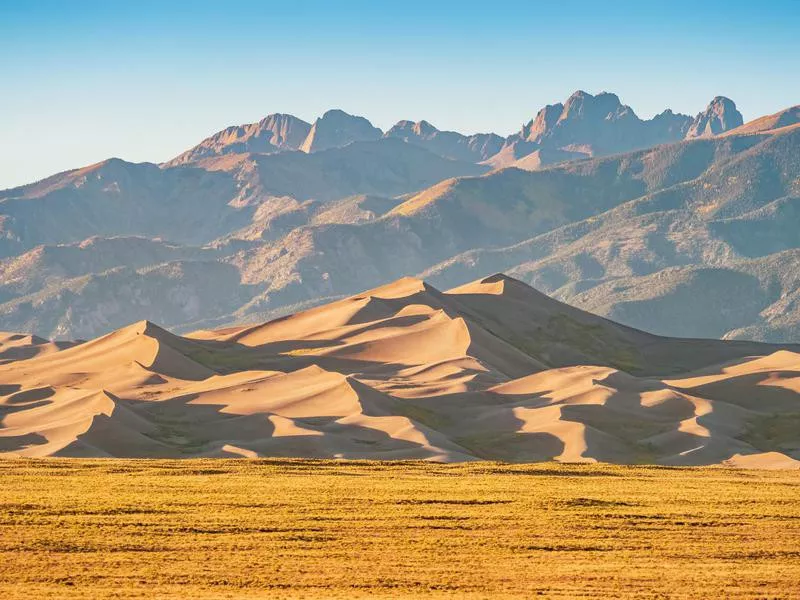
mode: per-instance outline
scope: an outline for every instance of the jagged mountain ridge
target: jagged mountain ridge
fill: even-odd
[[[487,160],[487,164],[497,167],[515,166],[525,169],[536,169],[546,165],[581,158],[605,156],[687,139],[718,135],[742,125],[742,118],[732,100],[719,96],[714,98],[707,108],[693,119],[687,115],[677,114],[668,109],[648,120],[641,120],[630,107],[621,103],[617,95],[605,91],[595,96],[579,89],[564,102],[546,106],[516,134],[510,136],[497,154]]]
[[[519,133],[510,137],[499,155],[488,162],[496,167],[514,165],[516,161],[534,153],[556,153],[556,162],[571,158],[599,156],[623,152],[678,140],[684,137],[690,118],[684,115],[677,115],[666,111],[648,121],[641,120],[630,107],[623,105],[615,94],[603,93],[594,96],[583,91],[577,91],[562,104],[549,105],[539,111],[534,119],[525,125]],[[545,159],[536,166],[551,162]],[[566,153],[562,158],[557,152]]]
[[[248,153],[272,153],[289,150],[299,150],[311,130],[311,124],[291,115],[281,114],[272,114],[256,123],[229,127],[204,140],[198,145],[165,163],[164,166],[170,167],[194,162],[204,158],[225,154]]]
[[[613,93],[603,92],[595,96],[579,89],[563,103],[544,106],[519,132],[504,138],[494,133],[463,134],[452,131],[440,131],[427,121],[401,120],[384,133],[363,117],[351,115],[339,109],[329,110],[312,125],[291,115],[272,114],[257,123],[228,127],[163,165],[172,166],[192,163],[208,157],[249,152],[266,153],[299,150],[307,153],[343,146],[353,142],[377,140],[380,136],[397,138],[423,147],[441,156],[463,161],[482,162],[494,167],[516,166],[531,169],[576,158],[597,157],[697,137],[717,135],[740,126],[743,119],[731,99],[718,96],[693,119],[667,109],[649,120],[642,120]]]
[[[442,156],[458,160],[481,162],[495,155],[502,148],[504,141],[499,135],[492,133],[480,133],[467,136],[456,132],[439,130],[424,120],[416,122],[401,120],[385,133],[386,137],[397,137],[407,142],[422,146]]]

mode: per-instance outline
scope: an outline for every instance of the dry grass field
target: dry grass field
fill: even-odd
[[[303,460],[43,460],[0,460],[0,587],[2,598],[222,598],[487,597],[800,598],[800,472],[540,464],[532,465],[338,462]]]

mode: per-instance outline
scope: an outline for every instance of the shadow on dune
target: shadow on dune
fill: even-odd
[[[0,406],[0,430],[6,428],[3,422],[4,418],[11,413],[23,411],[47,405],[51,403],[50,398],[55,395],[55,390],[49,386],[34,388],[27,390],[19,391],[22,385],[16,384],[0,386],[0,396],[6,396]]]
[[[677,385],[673,387],[686,393],[700,396],[706,398],[721,400],[757,412],[800,411],[800,392],[780,385],[781,381],[797,380],[796,386],[800,390],[800,382],[797,371],[774,370],[764,372],[734,375],[718,381],[688,388],[684,388]]]
[[[551,366],[603,364],[636,369],[650,356],[684,347],[682,341],[667,341],[591,316],[573,318],[572,312],[552,314],[553,300],[527,290],[521,298],[515,282],[501,296],[468,293],[447,295],[411,279],[370,296],[354,298],[329,322],[327,313],[306,315],[290,323],[291,316],[216,339],[181,338],[144,321],[88,344],[83,349],[33,361],[40,369],[18,371],[28,384],[4,384],[0,416],[59,402],[47,384],[54,364],[65,363],[63,371],[80,370],[78,383],[92,389],[91,402],[80,396],[45,411],[48,423],[25,423],[18,436],[0,435],[5,451],[51,444],[58,456],[181,457],[228,456],[462,460],[483,459],[518,462],[599,460],[614,463],[710,464],[759,451],[741,437],[750,414],[798,410],[800,394],[779,383],[796,375],[790,371],[749,374],[686,389],[600,367],[588,366],[550,370]],[[694,342],[698,348],[715,348],[723,342]],[[56,389],[75,389],[74,378],[62,383]]]
[[[423,410],[420,420],[439,430],[480,458],[513,462],[531,462],[556,459],[569,460],[593,459],[616,464],[653,463],[672,465],[696,465],[720,463],[734,456],[763,452],[742,439],[747,424],[730,418],[738,415],[739,408],[729,409],[724,402],[708,405],[708,401],[693,394],[694,401],[680,395],[679,391],[659,381],[637,379],[625,373],[613,372],[601,380],[591,379],[592,386],[583,391],[608,389],[608,396],[597,403],[578,398],[554,401],[547,396],[553,391],[510,394],[489,391],[446,395],[406,401],[408,406]],[[528,418],[519,418],[529,410]],[[703,410],[698,412],[696,401]]]
[[[410,289],[408,294],[404,296],[384,297],[376,294],[369,297],[367,304],[356,312],[347,322],[348,325],[363,324],[394,317],[402,310],[410,306],[422,306],[434,311],[442,311],[452,318],[459,316],[460,308],[452,298],[423,282],[417,282],[421,289]],[[353,299],[366,298],[366,296],[358,296]],[[380,288],[375,292],[379,293]]]
[[[39,445],[47,443],[47,439],[41,435],[36,433],[27,433],[23,435],[6,437],[0,435],[0,452],[6,452],[13,453],[27,447]]]
[[[66,341],[47,342],[49,341],[40,339],[31,345],[7,348],[6,350],[0,351],[0,365],[17,361],[27,360],[36,357],[46,349],[42,346],[50,345],[59,350],[68,349],[81,343],[77,341],[64,342]],[[13,341],[15,337],[26,337],[24,336],[15,336],[10,339]]]
[[[219,374],[229,374],[242,371],[254,370],[292,372],[312,366],[317,366],[325,370],[347,375],[357,375],[376,373],[392,373],[417,365],[411,364],[370,360],[313,354],[317,350],[343,346],[343,342],[327,340],[294,340],[290,339],[253,346],[249,346],[236,342],[210,340],[194,341],[197,349],[187,351],[187,355],[193,360]]]
[[[0,365],[4,362],[8,362],[31,359],[41,352],[41,348],[34,346],[24,346],[26,347],[10,348],[0,352]]]
[[[55,395],[55,390],[49,386],[45,386],[16,392],[16,393],[9,394],[4,403],[12,405],[18,405],[25,404],[42,400],[49,398]]]
[[[398,413],[406,415],[439,432],[480,459],[510,462],[532,462],[549,461],[562,455],[567,446],[558,436],[545,431],[523,431],[527,423],[514,414],[514,409],[527,402],[536,404],[540,395],[526,395],[519,397],[505,397],[489,392],[476,391],[443,395],[402,401],[397,406]]]
[[[180,458],[203,457],[272,456],[281,457],[398,459],[431,458],[436,454],[423,444],[395,437],[380,429],[346,421],[349,415],[285,417],[265,410],[248,414],[234,414],[235,404],[199,404],[200,394],[191,394],[158,402],[136,401],[114,398],[117,406],[110,416],[95,414],[90,429],[54,454],[58,456],[81,457],[95,456]],[[387,408],[376,404],[382,395],[366,386],[356,384],[363,415],[367,417],[392,417]],[[36,438],[16,438],[16,445],[9,441],[7,451],[19,450],[28,445],[47,443],[46,439],[40,436]],[[284,424],[284,431],[277,430],[275,419]],[[470,456],[465,452],[459,460],[470,460]]]

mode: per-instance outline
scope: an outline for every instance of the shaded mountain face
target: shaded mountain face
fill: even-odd
[[[715,268],[698,265],[669,267],[655,273],[622,277],[602,283],[572,297],[569,301],[574,305],[632,325],[644,324],[655,333],[672,333],[688,337],[701,333],[710,337],[725,337],[729,339],[763,339],[792,341],[800,339],[800,250],[794,249],[753,259],[739,259]]]
[[[181,338],[145,320],[82,344],[56,346],[31,337],[1,335],[0,406],[6,409],[0,455],[23,456],[207,457],[262,456],[391,459],[605,462],[792,468],[800,466],[797,427],[775,432],[774,419],[793,419],[800,390],[800,347],[737,342],[659,338],[566,306],[511,278],[497,274],[443,293],[419,279],[408,278],[266,324],[196,332]]]
[[[236,180],[230,173],[191,168],[163,169],[150,163],[134,164],[115,158],[92,166],[60,174],[31,185],[6,191],[0,198],[0,257],[7,257],[27,251],[37,245],[79,242],[93,236],[105,237],[135,235],[151,238],[164,237],[176,243],[193,245],[200,244],[246,222],[247,216],[227,204],[242,195]]]
[[[412,197],[381,218],[355,227],[338,225],[297,230],[268,247],[247,249],[236,257],[248,282],[270,287],[245,310],[264,317],[280,304],[291,305],[352,292],[360,284],[376,284],[404,273],[417,273],[448,287],[488,272],[505,270],[568,302],[594,287],[619,278],[651,274],[673,266],[692,265],[717,269],[739,269],[744,258],[766,257],[797,245],[796,231],[785,218],[791,214],[800,166],[795,159],[800,129],[771,136],[744,136],[692,141],[621,156],[588,161],[530,173],[509,169],[480,177],[447,181]],[[693,335],[721,336],[766,322],[768,312],[794,284],[790,281],[778,285],[765,278],[766,289],[754,296],[758,310],[720,310],[725,294],[706,304],[706,314],[717,313],[712,319],[687,314],[686,322],[697,328]],[[687,335],[689,331],[674,317],[693,306],[676,296],[672,318],[649,323],[660,332]],[[778,329],[764,325],[762,339],[789,340],[793,330],[788,315]],[[696,281],[720,281],[704,276]],[[673,329],[660,329],[671,320]],[[648,326],[642,318],[635,324]]]
[[[194,162],[204,158],[228,154],[247,153],[271,153],[289,150],[298,150],[307,137],[311,128],[310,124],[291,115],[281,114],[271,114],[257,123],[229,127],[204,140],[196,146],[167,162],[164,166],[175,166]]]
[[[484,134],[475,134],[468,136],[453,131],[440,131],[426,121],[415,122],[404,120],[397,123],[384,135],[388,137],[394,137],[423,147],[439,155],[456,160],[476,162],[481,162],[491,157],[500,151],[504,143],[504,139],[494,133]]]
[[[717,135],[741,126],[744,122],[741,114],[737,109],[735,103],[731,100],[721,96],[714,98],[704,112],[698,114],[687,131],[686,138],[708,137]]]
[[[346,145],[353,142],[377,140],[383,135],[382,131],[374,126],[365,118],[348,114],[341,110],[328,110],[322,117],[316,120],[299,149],[308,153]]]
[[[134,164],[117,159],[58,175],[33,185],[7,191],[8,196],[0,201],[0,257],[18,254],[41,244],[75,243],[94,236],[138,236],[167,239],[180,244],[203,245],[247,225],[260,204],[287,198],[303,201],[313,199],[326,201],[363,193],[395,196],[425,188],[445,178],[486,172],[486,167],[444,159],[415,146],[389,139],[357,144],[311,155],[299,152],[264,155],[232,155],[205,159],[196,166],[163,169],[151,164]]]
[[[0,193],[0,328],[62,338],[90,338],[126,324],[133,317],[154,319],[177,331],[271,318],[410,274],[421,275],[439,286],[452,287],[494,272],[505,271],[556,297],[633,325],[665,334],[794,341],[800,320],[794,279],[781,273],[796,272],[791,253],[798,248],[799,165],[797,111],[788,109],[719,134],[606,157],[572,161],[586,155],[581,145],[563,144],[585,125],[605,145],[643,127],[682,137],[688,118],[668,112],[643,122],[611,94],[575,94],[568,102],[547,107],[517,137],[537,148],[510,168],[489,173],[490,165],[475,163],[498,143],[492,134],[468,136],[438,130],[425,121],[400,123],[384,136],[360,143],[338,138],[346,145],[310,152],[217,152],[174,167],[111,160]],[[287,145],[288,130],[275,121],[269,139]],[[621,133],[612,137],[606,121]],[[469,160],[453,160],[461,151]]]
[[[558,298],[634,326],[664,334],[790,341],[798,339],[800,315],[793,300],[798,286],[795,259],[800,240],[797,233],[799,164],[795,150],[800,142],[800,128],[773,135],[728,136],[667,146],[618,158],[603,159],[555,171],[586,169],[611,176],[605,186],[636,173],[631,184],[641,186],[632,198],[607,211],[503,247],[471,249],[424,272],[433,282],[451,283],[488,271],[503,270]]]

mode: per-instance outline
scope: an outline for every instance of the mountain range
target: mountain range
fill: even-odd
[[[226,128],[164,164],[130,163],[116,158],[0,192],[0,328],[57,339],[91,338],[138,320],[151,319],[176,332],[267,320],[413,274],[445,289],[503,271],[558,300],[660,335],[741,339],[786,343],[800,341],[800,233],[800,106],[745,123],[732,100],[719,96],[694,117],[665,111],[651,119],[641,119],[614,94],[577,91],[565,101],[542,108],[512,136],[440,131],[426,121],[402,120],[384,133],[364,118],[331,109],[313,123],[279,113],[255,123]]]
[[[498,274],[443,292],[419,279],[405,278],[354,296],[265,323],[176,335],[144,320],[87,342],[58,344],[30,336],[0,334],[0,456],[145,457],[244,457],[267,456],[390,459],[604,462],[780,468],[800,468],[800,431],[797,411],[800,388],[800,345],[778,346],[751,342],[665,338],[620,325],[553,300],[517,280]]]

